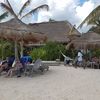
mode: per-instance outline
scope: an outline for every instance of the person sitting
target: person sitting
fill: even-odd
[[[98,58],[94,56],[92,59],[92,63],[93,63],[92,67],[95,68],[93,67],[98,67],[99,69],[99,59]]]
[[[11,70],[12,66],[12,65],[15,59],[15,56],[14,55],[10,55],[12,56],[8,57],[8,62],[7,60],[8,64],[7,70],[8,72],[10,68]]]
[[[28,60],[28,57],[26,56],[24,56],[20,58],[20,61],[22,64],[24,68],[26,63],[27,65]]]
[[[0,65],[0,74],[4,71],[6,71],[7,73],[8,69],[8,63],[5,59],[5,61],[2,61]]]
[[[23,56],[22,58],[21,56],[20,62],[21,62],[23,66],[23,69],[24,71],[27,64],[28,63],[32,63],[32,57],[30,56]]]
[[[3,71],[8,72],[12,67],[12,65],[14,61],[15,57],[13,55],[9,57],[8,56],[6,60],[2,61],[1,60],[0,69],[0,75]]]
[[[18,58],[15,62],[14,67],[11,68],[8,72],[6,76],[8,76],[12,77],[13,73],[17,74],[17,77],[21,77],[21,70],[23,67],[19,59]]]

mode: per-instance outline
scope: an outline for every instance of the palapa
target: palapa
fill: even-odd
[[[90,32],[82,34],[82,36],[72,41],[72,43],[76,49],[86,49],[90,48],[88,49],[93,48],[100,48],[100,34],[92,32]]]
[[[33,30],[30,26],[25,24],[18,19],[10,19],[12,20],[2,23],[0,23],[0,38],[8,39],[9,40],[13,40],[22,41],[22,39],[25,43],[25,41],[29,42],[33,42],[34,43],[35,42],[44,41],[46,37],[45,36],[44,34],[36,32],[33,32]],[[30,36],[31,34],[31,38],[30,40]]]
[[[54,21],[52,22],[47,22],[39,23],[29,24],[33,29],[34,33],[36,31],[45,33],[47,37],[47,41],[57,42],[66,44],[70,41],[69,34],[71,38],[72,37],[76,37],[80,36],[80,32],[72,25],[67,21]]]
[[[32,43],[42,42],[46,40],[46,36],[44,34],[36,32],[33,31],[33,28],[28,25],[24,24],[23,22],[18,19],[14,18],[15,19],[12,19],[9,21],[2,23],[0,23],[0,38],[13,41],[15,42],[15,57],[18,58],[17,49],[17,43],[20,42],[21,43],[21,47],[22,49],[23,43],[29,43],[31,42]],[[22,56],[23,54],[23,53],[20,55]],[[23,52],[24,51],[20,51],[22,52]]]

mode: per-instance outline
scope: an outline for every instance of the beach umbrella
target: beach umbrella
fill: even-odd
[[[18,58],[17,49],[17,43],[20,43],[21,45],[21,50],[23,46],[23,43],[31,43],[29,42],[33,43],[42,42],[46,40],[46,36],[42,33],[36,32],[33,31],[33,28],[28,25],[25,24],[18,19],[14,18],[15,19],[12,19],[9,21],[2,23],[0,23],[0,37],[1,39],[5,39],[10,40],[15,42],[15,58]]]

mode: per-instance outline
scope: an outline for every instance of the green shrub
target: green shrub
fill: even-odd
[[[65,52],[66,51],[64,46],[61,44],[52,42],[48,42],[44,47],[39,48],[35,48],[31,51],[30,55],[31,55],[33,59],[41,58],[43,60],[55,60],[61,57],[60,49],[64,54]]]
[[[92,51],[92,55],[98,57],[100,57],[100,49],[96,49]]]
[[[77,50],[73,49],[69,49],[68,51],[67,49],[65,55],[71,57],[71,58],[75,58],[77,55]]]
[[[39,58],[44,60],[46,55],[46,52],[44,48],[34,48],[30,53],[30,54],[34,60],[35,60]]]
[[[10,42],[3,40],[1,40],[0,43],[0,58],[6,59],[5,58],[14,54],[14,45]]]

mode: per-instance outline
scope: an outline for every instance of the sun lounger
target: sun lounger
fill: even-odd
[[[48,71],[49,69],[49,67],[43,63],[42,64],[42,60],[41,59],[37,59],[34,64],[32,70],[32,72],[38,72],[39,71],[43,73],[45,69],[46,70]]]
[[[31,75],[35,72],[36,73],[41,72],[43,75],[44,70],[49,70],[49,67],[44,64],[43,64],[41,59],[37,59],[34,63],[31,64],[27,64],[25,70],[25,76],[27,73],[27,71],[29,75]]]

